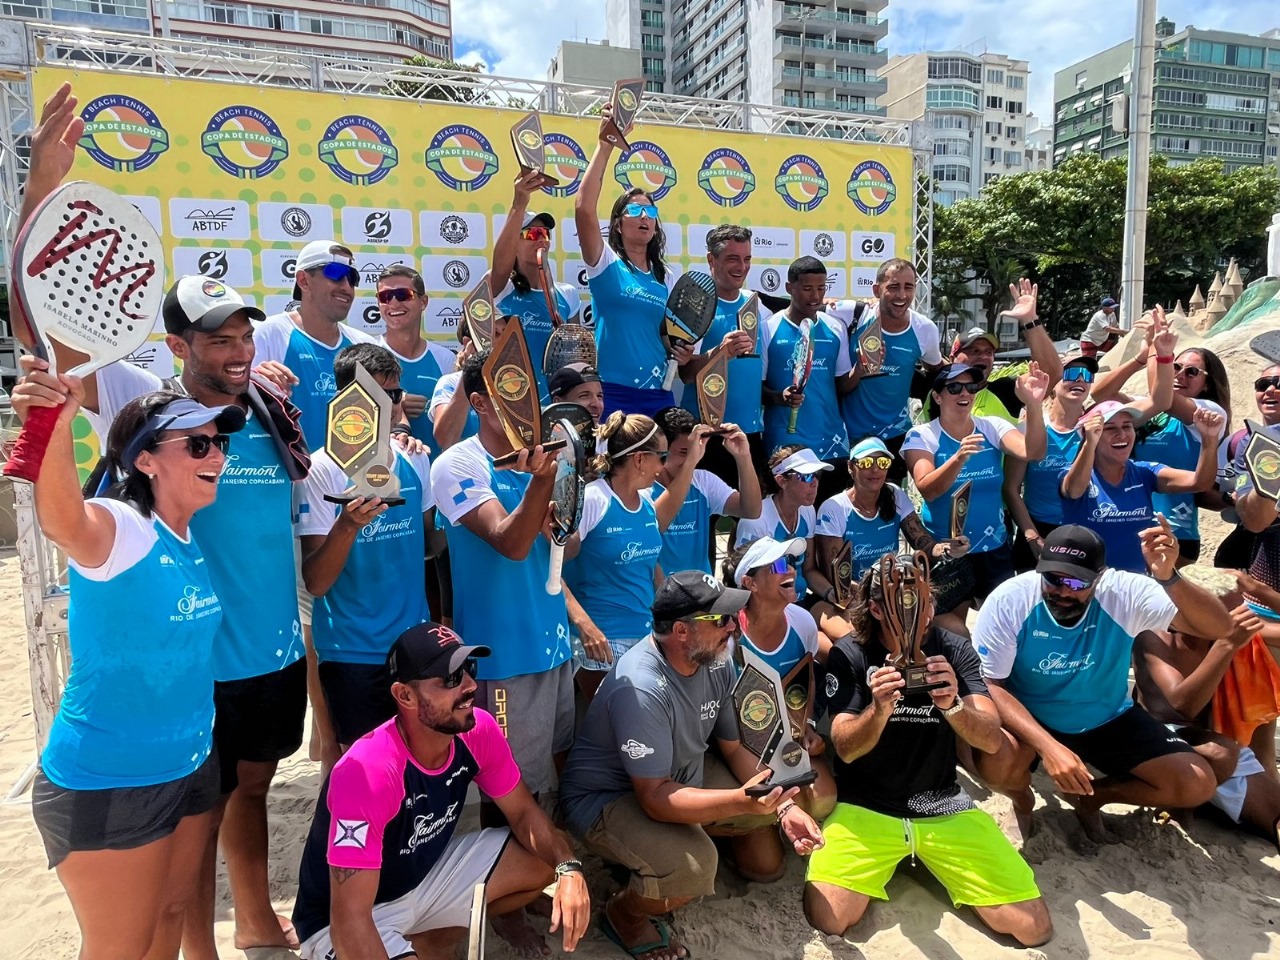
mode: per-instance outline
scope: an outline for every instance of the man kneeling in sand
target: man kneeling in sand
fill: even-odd
[[[806,855],[822,842],[819,827],[802,805],[821,817],[831,808],[831,798],[814,798],[777,788],[761,798],[749,796],[743,786],[763,781],[754,758],[740,743],[731,696],[735,674],[728,660],[734,618],[751,596],[744,590],[728,589],[702,572],[687,571],[667,576],[652,605],[653,634],[632,647],[615,664],[593,699],[561,780],[561,802],[569,828],[596,854],[631,871],[630,884],[606,903],[601,927],[610,940],[632,956],[649,960],[677,960],[690,954],[659,917],[714,891],[718,857],[711,835],[730,837],[737,871],[751,881],[771,882],[784,872],[784,851],[777,826],[798,855]],[[707,746],[714,737],[722,761]]]
[[[978,658],[967,639],[933,625],[922,641],[930,681],[941,686],[905,697],[902,671],[886,663],[890,653],[884,641],[884,593],[878,568],[863,576],[851,618],[857,635],[842,638],[828,655],[826,689],[836,756],[835,772],[839,803],[823,825],[824,846],[810,859],[803,904],[810,923],[824,933],[842,935],[861,920],[872,898],[887,899],[885,887],[903,858],[917,858],[943,883],[956,906],[971,905],[985,925],[1028,946],[1043,944],[1053,935],[1050,915],[1029,867],[989,815],[976,808],[957,780],[957,736],[978,751],[995,752],[1001,737],[999,717],[983,682]]]

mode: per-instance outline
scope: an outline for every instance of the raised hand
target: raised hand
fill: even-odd
[[[985,447],[986,443],[984,435],[976,431],[963,439],[955,455],[955,457],[963,462],[967,461],[971,456],[979,452]]]
[[[514,182],[513,209],[522,210],[526,209],[533,194],[540,189],[544,181],[544,176],[541,171],[531,170],[517,176]]]
[[[1090,447],[1095,447],[1101,438],[1104,426],[1102,415],[1092,414],[1086,416],[1078,427],[1082,433],[1085,444]]]
[[[1179,553],[1177,540],[1167,520],[1162,513],[1156,513],[1158,525],[1139,532],[1142,553],[1151,575],[1158,580],[1168,580],[1174,572]]]
[[[1004,312],[1005,315],[1013,317],[1020,326],[1038,318],[1037,310],[1038,290],[1038,285],[1032,283],[1025,277],[1019,280],[1017,284],[1009,284],[1009,294],[1014,306]]]
[[[30,157],[30,179],[37,180],[51,191],[67,176],[73,166],[77,142],[83,134],[85,122],[74,112],[78,102],[71,92],[71,85],[65,82],[43,104],[39,125],[31,136]]]
[[[1193,426],[1199,435],[1202,443],[1215,443],[1223,428],[1225,420],[1222,415],[1203,407],[1198,407],[1193,416]]]
[[[1015,392],[1025,405],[1042,404],[1050,387],[1050,376],[1042,370],[1037,361],[1031,361],[1027,372],[1018,377],[1015,383]]]
[[[749,444],[745,433],[735,424],[724,423],[721,428],[723,436],[723,443],[726,451],[735,456],[744,456],[750,453]]]

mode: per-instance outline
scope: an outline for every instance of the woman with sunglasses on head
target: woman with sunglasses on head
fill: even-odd
[[[519,316],[534,365],[541,396],[546,396],[547,388],[541,362],[553,326],[538,260],[539,253],[550,257],[552,234],[557,222],[549,212],[529,212],[530,198],[538,191],[542,175],[538,170],[518,175],[514,185],[514,197],[503,227],[495,241],[489,278],[491,293],[496,307],[502,314]],[[581,307],[578,289],[572,284],[553,281],[551,296],[555,299],[557,312],[562,322],[576,322]],[[552,276],[549,264],[547,275]]]
[[[926,528],[937,540],[951,540],[953,496],[963,484],[972,483],[970,497],[961,532],[971,543],[964,564],[972,574],[971,598],[981,600],[1013,572],[1002,497],[1003,460],[1006,456],[1026,460],[1039,459],[1047,452],[1043,405],[1050,379],[1033,360],[1027,372],[1017,378],[1014,391],[1025,406],[1026,430],[1023,434],[1001,418],[972,415],[975,397],[986,385],[983,370],[960,363],[945,365],[934,375],[932,390],[934,420],[911,428],[904,442],[901,454],[924,501],[922,515]],[[954,607],[942,601],[940,588],[939,613],[955,611],[962,620],[967,611],[968,599]]]
[[[604,140],[604,132],[612,117],[612,105],[606,104],[602,111],[601,134],[575,199],[575,219],[580,249],[586,266],[597,349],[597,365],[604,383],[606,416],[617,410],[651,415],[674,403],[672,392],[662,387],[668,358],[658,334],[665,314],[669,274],[664,259],[665,239],[654,200],[642,189],[627,190],[611,204],[606,241],[601,238],[598,208],[604,174],[611,168],[612,145]],[[686,363],[694,356],[692,347],[679,347],[674,354],[677,363]]]
[[[581,611],[570,605],[570,618],[584,649],[576,682],[587,697],[592,697],[612,662],[649,634],[652,624],[650,612],[656,589],[664,577],[659,562],[663,544],[660,518],[651,491],[665,464],[667,443],[657,424],[645,415],[614,412],[597,429],[597,454],[590,466],[598,478],[586,486],[579,529],[565,547],[564,580]]]
[[[189,533],[194,513],[213,503],[229,437],[246,423],[239,406],[212,408],[169,391],[150,392],[123,405],[106,439],[107,474],[114,482],[103,497],[84,500],[78,484],[71,425],[85,396],[80,379],[59,375],[56,387],[23,381],[14,389],[14,407],[23,417],[32,407],[62,405],[33,493],[41,530],[69,559],[71,667],[33,786],[32,809],[50,861],[71,901],[81,932],[80,956],[177,960],[185,907],[194,898],[220,788],[220,771],[213,747],[214,693],[213,641],[223,613],[199,548]]]
[[[1262,424],[1270,429],[1273,435],[1280,436],[1280,364],[1272,364],[1263,369],[1254,383],[1255,400]],[[1215,554],[1214,563],[1216,567],[1248,570],[1253,561],[1259,536],[1249,531],[1237,519],[1237,524],[1222,542]],[[1233,464],[1250,435],[1247,427],[1241,427],[1225,442],[1227,464]],[[1234,503],[1235,492],[1229,482],[1224,484],[1224,499],[1229,506]]]

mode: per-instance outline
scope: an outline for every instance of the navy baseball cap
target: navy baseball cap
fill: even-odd
[[[987,378],[983,367],[956,362],[947,364],[939,368],[934,377],[931,389],[939,390],[947,383],[955,380],[967,373],[974,374],[974,382],[981,383]]]
[[[1101,307],[1103,308],[1114,307],[1118,305],[1116,300],[1110,297],[1104,297],[1101,301]]]
[[[445,678],[460,668],[470,657],[486,657],[490,655],[490,648],[482,645],[464,645],[459,635],[451,629],[440,624],[427,621],[409,628],[396,639],[387,656],[387,669],[393,681],[404,683],[427,678]]]

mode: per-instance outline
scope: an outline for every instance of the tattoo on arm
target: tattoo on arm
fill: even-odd
[[[927,531],[918,515],[913,513],[901,522],[901,529],[909,545],[914,549],[930,552],[938,541]]]
[[[363,871],[355,868],[343,868],[331,867],[330,870],[332,879],[339,885],[343,884],[352,877]]]

